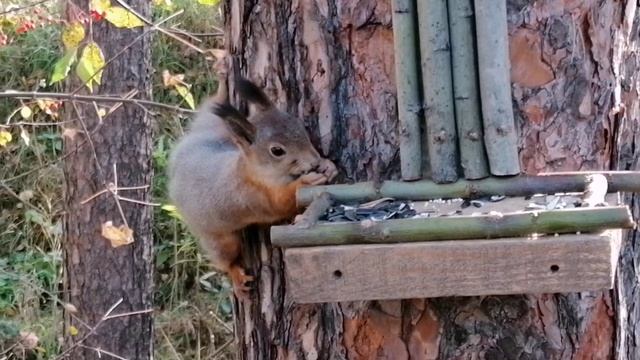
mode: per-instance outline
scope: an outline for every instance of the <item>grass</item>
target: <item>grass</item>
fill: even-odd
[[[55,126],[9,127],[13,140],[5,147],[0,147],[0,259],[0,360],[4,349],[14,343],[18,331],[35,334],[39,340],[38,347],[28,358],[49,359],[59,352],[62,326],[62,310],[58,298],[62,280],[61,255],[63,200],[63,182],[61,166],[57,161],[62,150],[61,127]],[[154,222],[156,285],[155,294],[156,312],[156,359],[231,359],[232,317],[228,280],[219,274],[211,273],[200,253],[196,241],[179,221],[160,208],[154,208]],[[0,48],[0,89],[52,91],[60,89],[45,86],[54,64],[61,55],[59,25],[48,24],[23,34],[16,34],[15,28],[31,14],[13,13],[10,18],[0,16],[0,30],[14,41]],[[203,56],[160,34],[154,34],[153,63],[154,68],[153,91],[155,101],[186,106],[176,91],[163,88],[161,76],[163,70],[184,75],[185,82],[190,83],[196,102],[214,92],[217,86],[212,73],[211,64]],[[178,118],[173,114],[157,113],[155,117],[154,154],[155,176],[152,189],[154,202],[167,203],[166,182],[166,166],[171,146],[182,133],[188,119]],[[153,16],[156,21],[169,15],[177,9],[184,9],[184,13],[166,24],[196,33],[211,33],[221,19],[217,8],[198,4],[191,0],[174,0],[174,10],[166,10],[155,6]],[[0,124],[22,120],[17,112],[23,104],[36,109],[29,122],[44,123],[56,121],[42,111],[37,111],[34,102],[21,103],[15,100],[0,100]],[[206,36],[196,45],[205,49],[219,47],[219,37]],[[44,11],[55,16],[59,13],[57,1],[50,1]],[[26,358],[14,347],[13,358]],[[22,0],[12,0],[18,5]]]

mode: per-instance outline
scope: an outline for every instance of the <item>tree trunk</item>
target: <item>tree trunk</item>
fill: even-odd
[[[66,301],[78,308],[76,313],[65,311],[65,349],[69,359],[95,359],[113,357],[95,350],[105,350],[126,359],[149,359],[153,357],[152,317],[149,311],[101,321],[108,311],[122,299],[109,315],[153,309],[152,276],[153,262],[152,207],[120,200],[121,210],[109,191],[81,205],[82,201],[105,189],[108,183],[114,183],[114,166],[117,173],[117,186],[124,187],[150,185],[152,177],[152,127],[145,111],[133,104],[125,104],[100,122],[93,105],[66,103],[64,116],[68,119],[82,118],[85,125],[74,121],[73,128],[65,131],[64,142],[65,153],[66,209],[64,253],[65,258],[64,281]],[[138,90],[136,97],[150,99],[151,86],[150,37],[145,37],[108,65],[102,76],[102,85],[94,87],[94,94],[124,94],[132,90]],[[105,59],[109,59],[143,32],[143,28],[119,29],[104,21],[93,23],[93,39],[103,51]],[[110,220],[116,226],[127,224],[133,231],[134,243],[113,248],[110,241],[101,235],[101,225]],[[119,195],[142,201],[150,201],[150,188],[124,191]],[[132,0],[127,3],[144,16],[150,13],[149,2],[145,0]],[[88,13],[90,0],[75,0],[75,5]],[[81,84],[77,80],[69,82],[68,90],[74,91]],[[110,105],[98,104],[98,107],[109,109]],[[85,324],[95,329],[92,334]]]
[[[293,304],[286,295],[281,251],[264,244],[265,232],[251,232],[243,255],[255,274],[258,291],[250,303],[239,304],[236,316],[239,358],[246,359],[597,359],[640,359],[638,326],[640,311],[637,305],[636,232],[631,233],[623,249],[617,291],[573,294],[525,294],[517,296],[468,297],[301,305]],[[389,1],[225,1],[227,44],[234,57],[234,77],[241,73],[264,85],[282,108],[303,118],[319,150],[336,162],[341,171],[338,183],[399,178],[398,142],[391,7]],[[636,77],[638,33],[635,1],[594,0],[584,1],[535,1],[507,0],[514,113],[519,137],[520,163],[525,172],[619,169],[638,169],[635,141],[640,141],[638,130],[638,81]],[[637,199],[631,198],[636,217],[640,212]]]

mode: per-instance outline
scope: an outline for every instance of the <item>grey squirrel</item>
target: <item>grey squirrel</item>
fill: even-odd
[[[241,238],[240,231],[248,225],[257,224],[271,224],[293,217],[297,212],[295,197],[297,188],[307,185],[320,185],[332,180],[337,174],[336,166],[329,160],[321,157],[311,143],[301,120],[277,109],[261,89],[246,79],[238,79],[236,89],[241,98],[254,105],[257,112],[247,118],[228,103],[226,78],[228,67],[228,58],[218,59],[216,69],[220,84],[216,96],[205,101],[199,108],[191,126],[173,149],[169,161],[169,195],[190,231],[198,238],[201,246],[206,252],[213,267],[229,275],[235,295],[241,299],[247,296],[253,277],[245,273],[240,261]]]

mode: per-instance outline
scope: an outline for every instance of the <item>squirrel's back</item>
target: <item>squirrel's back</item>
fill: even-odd
[[[234,206],[230,200],[237,202],[237,198],[230,194],[244,191],[238,186],[238,160],[241,155],[240,150],[230,137],[224,125],[216,115],[206,109],[202,109],[195,118],[185,136],[176,143],[169,160],[169,195],[171,200],[176,206],[189,226],[197,233],[205,231],[210,228],[225,227],[226,217],[219,209],[227,207],[232,213]]]

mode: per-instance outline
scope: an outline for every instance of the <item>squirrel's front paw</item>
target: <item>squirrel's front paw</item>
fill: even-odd
[[[249,292],[252,288],[247,284],[254,280],[254,276],[246,275],[245,270],[241,267],[236,265],[232,265],[228,272],[228,274],[231,279],[234,293],[237,298],[244,300],[249,298]]]
[[[306,174],[305,174],[300,177],[300,180],[303,184],[308,185],[320,185],[325,184],[328,180],[325,174],[324,173],[310,172]]]
[[[333,162],[331,160],[327,159],[322,159],[319,164],[317,168],[317,171],[323,174],[327,178],[327,182],[332,180],[337,176],[338,172],[337,168]]]

